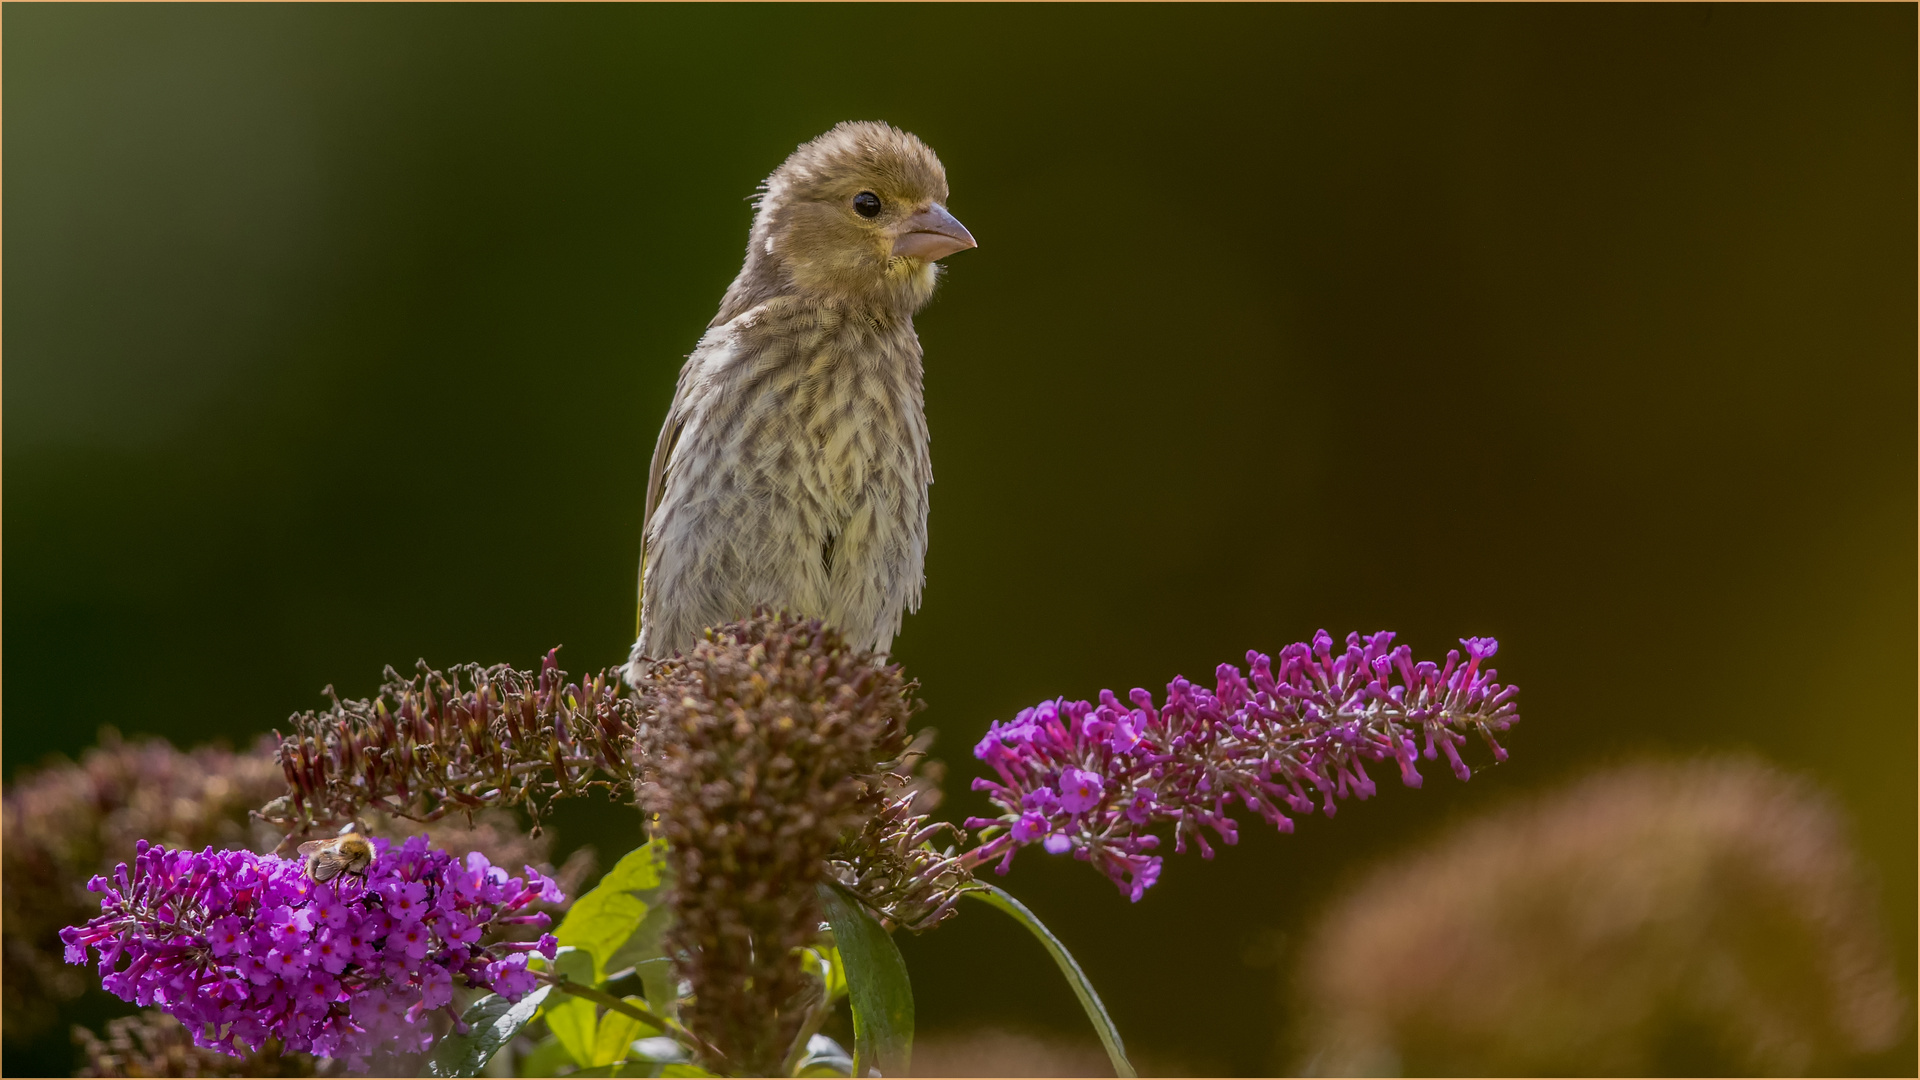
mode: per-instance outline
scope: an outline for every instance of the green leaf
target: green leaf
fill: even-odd
[[[518,1064],[517,1075],[524,1077],[553,1077],[560,1066],[575,1064],[555,1037],[549,1035],[537,1043],[528,1054],[524,1055]]]
[[[533,1017],[551,989],[542,985],[513,1003],[496,994],[488,994],[475,1001],[462,1015],[462,1021],[470,1027],[466,1035],[451,1034],[440,1040],[427,1064],[425,1075],[432,1077],[473,1077],[479,1075],[498,1050],[512,1040]]]
[[[844,968],[837,946],[818,944],[802,949],[806,969],[818,973],[822,979],[825,999],[828,1003],[836,1002],[848,993]]]
[[[592,1066],[601,1063],[594,1060],[597,1026],[596,1008],[591,1000],[571,995],[561,994],[554,997],[544,1010],[543,1016],[549,1029],[573,1061],[580,1066]],[[560,948],[551,966],[554,971],[572,981],[590,984],[595,966],[593,953],[576,945]]]
[[[659,897],[659,889],[644,893],[636,893],[635,897],[647,897],[642,902],[651,905],[646,914],[633,929],[628,938],[602,963],[603,975],[608,975],[658,959],[666,959],[660,944],[661,935],[671,922],[673,915],[672,909],[664,904],[655,902]]]
[[[823,882],[818,889],[823,909],[833,930],[848,988],[855,1032],[854,1077],[864,1077],[876,1068],[882,1076],[908,1076],[914,1023],[912,990],[904,961],[888,933],[857,898],[835,882]]]
[[[660,1071],[660,1077],[687,1077],[691,1078],[714,1077],[718,1075],[691,1064],[677,1063],[663,1066]]]
[[[638,1019],[610,1008],[601,1016],[594,1041],[593,1060],[584,1064],[595,1066],[618,1063],[630,1056],[632,1042],[640,1037],[660,1034],[649,1025]]]
[[[654,1066],[647,1062],[635,1061],[611,1064],[581,1069],[567,1075],[574,1077],[654,1077]]]
[[[1139,1075],[1126,1057],[1120,1036],[1093,987],[1075,960],[1063,945],[1025,905],[998,887],[983,883],[983,887],[969,891],[965,894],[1004,911],[1026,927],[1047,949],[1072,988],[1105,1047],[1117,1076],[1130,1078]]]
[[[660,954],[657,941],[669,915],[665,906],[657,903],[668,880],[663,844],[651,841],[626,854],[593,889],[579,897],[554,932],[559,944],[579,947],[593,954],[596,966],[589,977],[579,980],[597,986],[608,974]]]
[[[636,1040],[632,1047],[634,1057],[641,1061],[659,1064],[671,1064],[686,1063],[689,1059],[686,1047],[673,1038],[662,1036],[655,1036]]]
[[[806,1055],[799,1063],[794,1075],[800,1077],[851,1077],[853,1067],[850,1055],[836,1042],[828,1037],[816,1034],[809,1039]]]
[[[640,977],[649,1009],[657,1015],[670,1019],[678,1019],[678,991],[679,981],[672,971],[670,958],[661,956],[639,962],[633,966]]]

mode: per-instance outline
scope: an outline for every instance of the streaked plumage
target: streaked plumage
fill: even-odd
[[[637,678],[643,661],[688,648],[705,627],[744,617],[761,604],[827,620],[861,647],[888,650],[905,612],[916,608],[923,582],[931,469],[922,391],[922,352],[911,317],[932,296],[941,256],[975,245],[944,207],[948,192],[943,168],[931,150],[912,135],[879,123],[846,123],[796,150],[763,186],[744,264],[708,331],[685,363],[651,463],[642,544],[639,625],[628,674]]]

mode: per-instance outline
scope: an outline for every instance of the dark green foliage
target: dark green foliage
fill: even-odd
[[[846,972],[855,1038],[851,1075],[864,1076],[872,1068],[887,1076],[909,1075],[915,1019],[911,985],[903,959],[888,933],[854,896],[836,883],[820,884],[819,897],[832,928]]]
[[[476,1077],[498,1050],[517,1035],[551,993],[550,987],[540,987],[514,1003],[494,994],[488,994],[474,1002],[462,1015],[461,1019],[469,1028],[466,1034],[451,1033],[439,1040],[428,1064],[426,1075],[433,1077]]]

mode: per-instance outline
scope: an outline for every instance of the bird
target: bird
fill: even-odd
[[[823,620],[853,647],[885,654],[923,591],[931,469],[923,389],[923,351],[912,318],[933,296],[945,257],[978,245],[947,207],[949,188],[941,160],[919,137],[881,121],[844,122],[796,149],[759,187],[744,262],[698,344],[686,358],[651,458],[643,513],[636,636],[624,673],[638,687],[654,662],[690,649],[707,628],[743,618],[762,608]]]

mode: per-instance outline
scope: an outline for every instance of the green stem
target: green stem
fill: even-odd
[[[725,1056],[700,1037],[677,1022],[657,1015],[650,1010],[624,999],[574,981],[561,974],[542,973],[544,978],[559,991],[593,1001],[610,1009],[639,1020],[670,1035],[690,1049],[717,1062],[725,1062]]]
[[[1099,1036],[1117,1076],[1125,1078],[1137,1077],[1137,1072],[1127,1058],[1119,1034],[1098,995],[1077,962],[1063,945],[1025,905],[1001,889],[984,882],[962,893],[996,908],[1009,915],[1028,929],[1045,948],[1065,977]]]

